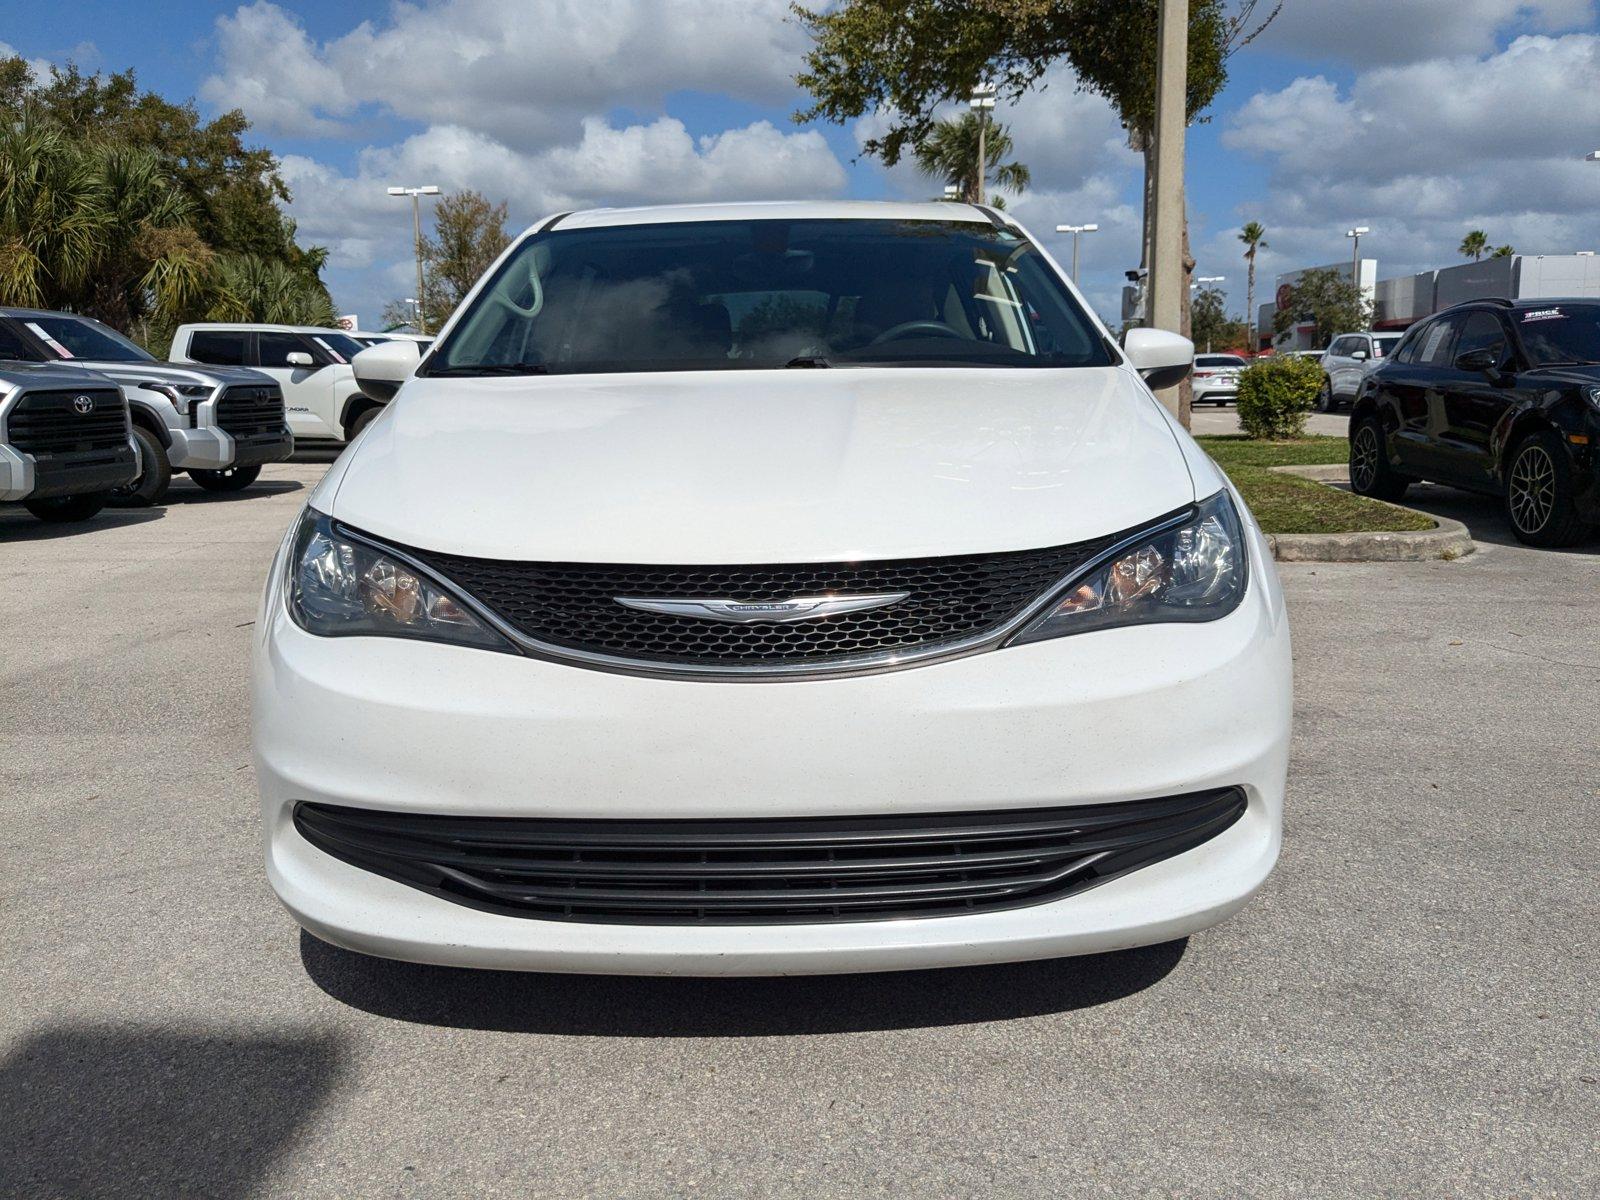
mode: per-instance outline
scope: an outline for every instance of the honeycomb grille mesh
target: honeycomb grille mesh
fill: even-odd
[[[1004,624],[1064,576],[1116,542],[1116,535],[1093,541],[1020,552],[882,561],[733,566],[670,566],[520,562],[474,558],[412,550],[416,556],[527,637],[567,649],[665,665],[753,666],[821,662],[933,647],[978,635]],[[732,600],[746,603],[779,602],[805,596],[874,594],[907,592],[905,599],[882,607],[793,622],[734,623],[636,610],[617,603],[616,597]]]

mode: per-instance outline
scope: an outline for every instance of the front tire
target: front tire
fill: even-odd
[[[346,442],[353,441],[379,415],[382,410],[381,406],[374,406],[363,409],[351,420],[346,431]]]
[[[66,523],[87,520],[100,512],[107,502],[108,493],[98,492],[70,496],[24,501],[24,506],[35,518],[52,523]]]
[[[260,463],[221,469],[191,469],[189,473],[194,482],[206,491],[222,493],[238,492],[254,483],[261,471]]]
[[[108,493],[109,503],[119,507],[146,507],[159,503],[165,496],[170,486],[172,471],[164,449],[156,435],[136,424],[133,428],[133,439],[137,454],[138,473],[133,481]]]
[[[1559,437],[1548,431],[1538,431],[1523,439],[1513,451],[1507,476],[1505,509],[1514,534],[1524,544],[1546,548],[1569,546],[1585,539],[1593,530],[1576,512],[1571,464]]]
[[[1349,459],[1351,488],[1356,494],[1375,499],[1393,502],[1402,498],[1413,480],[1394,471],[1388,462],[1381,425],[1376,417],[1369,416],[1362,419],[1350,435],[1350,454]]]

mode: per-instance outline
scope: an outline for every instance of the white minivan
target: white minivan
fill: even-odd
[[[399,393],[312,493],[272,565],[254,645],[254,738],[269,880],[293,916],[318,938],[379,956],[486,968],[708,975],[868,971],[1006,961],[1106,951],[1185,937],[1236,912],[1267,879],[1279,850],[1291,707],[1290,631],[1267,543],[1229,481],[1151,394],[1188,374],[1193,346],[1174,334],[1134,328],[1120,347],[1034,238],[1003,213],[950,203],[791,203],[601,210],[551,217],[515,241],[465,301],[426,360],[375,346],[357,368]]]
[[[289,428],[296,439],[349,441],[375,416],[382,405],[364,394],[356,383],[350,361],[366,347],[342,330],[318,327],[254,324],[205,323],[184,325],[176,330],[168,357],[172,362],[255,368],[277,381],[283,395]]]

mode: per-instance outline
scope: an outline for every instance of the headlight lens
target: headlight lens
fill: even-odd
[[[210,385],[200,384],[177,384],[165,382],[145,381],[139,385],[145,389],[156,392],[166,398],[178,412],[187,415],[191,404],[203,401],[209,397],[213,389]]]
[[[399,636],[515,652],[506,639],[491,629],[438,582],[375,548],[340,535],[326,515],[309,508],[305,509],[287,565],[285,592],[289,614],[300,627],[319,636]]]
[[[1587,397],[1592,407],[1600,412],[1600,388],[1591,387],[1587,389]]]
[[[1199,622],[1219,619],[1236,609],[1246,589],[1248,557],[1242,523],[1226,490],[1201,503],[1193,520],[1124,550],[1072,583],[1046,612],[1012,639],[1013,645],[1111,627],[1157,622]]]

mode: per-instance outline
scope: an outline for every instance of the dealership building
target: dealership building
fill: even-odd
[[[1313,349],[1314,326],[1309,322],[1299,322],[1273,340],[1273,319],[1280,305],[1287,304],[1293,287],[1308,270],[1331,270],[1347,281],[1354,271],[1364,297],[1372,305],[1374,330],[1403,330],[1424,317],[1468,300],[1496,297],[1511,299],[1572,298],[1600,298],[1600,260],[1592,252],[1558,255],[1509,255],[1379,281],[1377,259],[1304,268],[1276,276],[1273,301],[1259,306],[1257,328],[1261,333],[1260,348],[1285,351]]]

